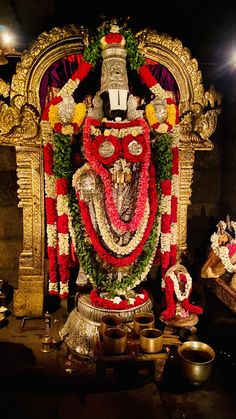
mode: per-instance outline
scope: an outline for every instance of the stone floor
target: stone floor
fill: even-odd
[[[235,346],[236,315],[229,310],[207,290],[204,290],[204,313],[199,319],[197,331],[198,339],[211,345],[215,349],[216,355],[209,380],[199,387],[193,387],[182,376],[178,357],[175,353],[167,360],[162,380],[158,383],[153,380],[152,366],[143,370],[125,363],[124,367],[108,371],[104,380],[99,380],[96,374],[95,364],[89,360],[79,360],[75,363],[68,362],[66,343],[58,342],[55,350],[49,353],[42,352],[42,340],[45,330],[44,319],[21,319],[14,316],[11,311],[11,304],[9,304],[6,319],[0,326],[0,417],[10,419],[93,419],[157,418],[162,419],[236,419],[236,396],[235,387],[236,375]],[[59,340],[58,332],[66,321],[69,309],[63,304],[51,311],[51,324],[50,333]]]

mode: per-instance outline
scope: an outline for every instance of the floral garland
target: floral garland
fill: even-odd
[[[143,217],[145,206],[147,200],[149,176],[148,170],[150,163],[149,127],[144,120],[136,120],[136,124],[142,125],[146,146],[146,153],[143,161],[141,167],[140,177],[138,190],[139,190],[137,199],[135,212],[130,222],[125,222],[121,219],[114,201],[113,196],[112,188],[109,176],[104,167],[99,163],[97,161],[92,151],[92,144],[90,134],[90,128],[94,121],[93,119],[88,117],[85,122],[84,127],[84,139],[83,143],[85,152],[85,156],[92,168],[101,178],[103,182],[105,190],[105,199],[107,212],[112,224],[122,232],[129,231],[135,231]],[[114,123],[114,125],[117,129],[122,124]]]
[[[213,235],[211,237],[211,246],[213,250],[213,251],[221,260],[225,268],[228,272],[232,273],[236,272],[236,264],[232,264],[231,260],[230,259],[230,245],[221,245],[220,247],[219,241],[219,237],[217,233],[213,233]]]
[[[154,105],[151,103],[147,104],[145,108],[145,111],[147,119],[150,125],[156,132],[161,133],[166,133],[172,130],[174,126],[178,123],[178,108],[174,102],[171,98],[167,98],[166,100],[167,106],[167,118],[165,122],[158,122],[157,115],[156,117]]]
[[[107,247],[114,253],[118,255],[123,255],[131,253],[135,249],[142,238],[146,229],[149,220],[150,208],[149,203],[147,203],[143,219],[128,244],[124,245],[120,245],[114,241],[113,236],[109,228],[108,223],[105,218],[104,209],[101,208],[101,198],[98,196],[94,196],[94,205],[97,224],[101,235],[102,239]]]
[[[190,291],[192,287],[192,280],[191,276],[187,273],[180,273],[180,278],[178,281],[178,279],[175,273],[173,272],[167,277],[170,278],[173,283],[174,287],[175,294],[177,298],[178,301],[182,301],[188,297],[190,293]],[[180,291],[179,280],[182,281],[185,284],[184,291]]]
[[[133,57],[130,61],[130,65],[132,69],[137,69],[142,78],[147,80],[151,91],[155,94],[166,99],[169,111],[167,125],[167,131],[173,128],[174,122],[174,107],[169,97],[154,78],[150,84],[149,75],[150,71],[144,63],[144,59],[139,52],[135,38],[131,36],[128,42],[129,34],[126,30],[126,46],[129,50],[129,54]],[[96,52],[101,58],[101,52],[97,53],[97,46],[91,43],[85,51],[83,59],[78,69],[72,76],[60,91],[58,96],[46,107],[43,113],[42,122],[49,120],[49,113],[52,123],[53,117],[53,107],[50,112],[50,107],[59,104],[65,97],[70,96],[83,78],[88,74],[95,62],[89,59],[89,51]],[[147,196],[140,196],[135,214],[127,229],[127,223],[122,223],[118,213],[116,213],[116,209],[109,186],[109,180],[104,174],[103,181],[107,188],[106,201],[106,209],[110,211],[109,215],[114,226],[122,231],[136,231],[140,222],[144,214],[145,203],[147,200]],[[144,247],[145,256],[142,261],[141,255],[138,259],[141,263],[143,260],[143,270],[141,275],[139,269],[134,269],[133,273],[126,282],[126,286],[130,283],[133,287],[144,278],[144,273],[148,271],[147,268],[153,260],[155,255],[155,248],[159,240],[159,234],[160,222],[159,217],[156,217],[153,230],[150,235],[151,242],[148,240]],[[77,132],[83,121],[83,111],[81,107],[81,115],[79,115],[79,108],[78,106],[76,120],[72,119],[70,123],[64,126],[55,119],[53,127],[54,131],[70,136]],[[140,181],[139,190],[143,190],[143,185],[147,195],[147,185],[145,176],[140,176]],[[111,34],[105,40],[110,42],[121,42],[122,38],[117,39],[117,34]],[[96,272],[97,281],[94,283],[105,283],[105,274]],[[155,120],[151,127],[159,132],[163,132],[161,128],[155,126]],[[149,131],[146,123],[144,135],[149,139]],[[147,169],[148,163],[146,160],[146,168],[143,164],[143,175],[148,174]],[[123,290],[119,284],[115,291],[122,294]],[[47,225],[49,234],[57,234],[51,231],[52,225]],[[164,227],[167,223],[162,221],[162,234]],[[80,222],[81,231],[83,235],[85,233]],[[149,249],[147,247],[147,242],[152,243]],[[98,174],[102,177],[104,173],[101,168],[101,173]],[[164,188],[161,195],[165,196],[165,188]],[[174,237],[175,233],[173,228],[173,232],[169,234]],[[101,38],[101,32],[98,38],[100,44]],[[175,113],[175,119],[177,122],[177,112]],[[172,228],[174,223],[172,218],[171,223]],[[114,289],[109,291],[114,294]],[[73,200],[69,203],[73,206]],[[163,208],[166,207],[163,200]],[[74,234],[76,242],[77,242],[76,234]],[[133,48],[135,43],[137,48]],[[56,243],[53,249],[56,249]],[[149,159],[150,157],[150,149],[149,151]],[[45,146],[47,141],[44,141]]]
[[[80,262],[89,280],[94,287],[100,290],[105,290],[111,298],[117,296],[126,295],[127,291],[134,288],[144,280],[152,265],[155,255],[157,246],[159,241],[160,231],[160,221],[159,216],[157,216],[149,237],[145,245],[142,253],[134,265],[132,270],[132,274],[122,277],[122,283],[117,282],[112,284],[107,281],[107,275],[101,270],[97,269],[97,263],[93,249],[93,247],[89,245],[85,238],[86,236],[78,205],[75,201],[75,196],[71,193],[69,197],[69,205],[75,242],[74,245],[80,258]]]
[[[172,130],[173,128],[179,121],[178,107],[174,101],[170,96],[170,94],[163,89],[152,74],[147,65],[146,64],[139,67],[138,72],[141,78],[146,85],[150,90],[157,98],[165,101],[167,106],[167,118],[166,122],[160,123],[156,117],[154,105],[151,103],[147,105],[145,109],[147,119],[150,125],[156,132],[161,133],[166,133]]]
[[[74,114],[70,123],[64,124],[61,123],[59,118],[58,111],[58,105],[53,105],[53,104],[49,107],[48,118],[50,124],[54,130],[55,133],[61,133],[65,135],[67,135],[76,134],[79,130],[84,120],[86,113],[86,108],[84,104],[83,103],[79,103],[74,105]]]
[[[103,246],[100,240],[98,235],[95,230],[92,223],[89,212],[88,207],[85,202],[81,200],[79,195],[77,192],[77,198],[80,206],[81,214],[87,234],[91,240],[95,250],[101,258],[103,260],[107,263],[114,266],[125,266],[133,264],[140,255],[147,240],[150,234],[155,218],[157,211],[157,196],[155,180],[155,171],[153,166],[151,166],[150,175],[150,187],[149,191],[150,201],[150,214],[147,226],[145,230],[144,234],[142,238],[139,242],[134,250],[127,256],[121,257],[117,257],[110,254]]]
[[[111,310],[124,310],[133,308],[142,304],[143,304],[148,301],[149,297],[148,293],[145,289],[141,290],[139,294],[137,294],[135,298],[129,298],[125,299],[118,296],[114,297],[112,300],[107,298],[103,298],[99,296],[97,289],[95,289],[90,292],[90,300],[93,306]]]
[[[191,293],[192,287],[192,279],[188,273],[181,273],[180,278],[185,284],[185,288],[184,293],[180,291],[178,280],[174,272],[173,271],[170,275],[166,276],[165,280],[162,280],[162,286],[165,290],[165,293],[167,308],[162,312],[161,317],[164,321],[170,320],[176,316],[178,317],[185,318],[189,316],[189,314],[202,314],[203,310],[201,306],[194,305],[189,302],[189,297]],[[174,295],[176,295],[177,301],[175,300]]]

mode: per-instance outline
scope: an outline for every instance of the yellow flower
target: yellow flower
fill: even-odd
[[[73,134],[74,130],[73,131],[73,126],[69,125],[65,125],[64,127],[63,125],[61,132],[63,133],[61,134],[68,135]]]
[[[174,124],[175,126],[176,114],[176,108],[175,104],[171,104],[167,106],[168,117],[167,120],[169,124],[173,126]]]
[[[147,104],[149,105],[146,105],[145,111],[148,122],[150,126],[151,126],[156,123],[158,122],[158,121],[155,114],[154,106],[151,104]]]
[[[109,136],[110,134],[110,130],[106,129],[104,131],[104,136]]]
[[[73,118],[73,123],[77,123],[79,127],[81,126],[83,122],[86,115],[86,108],[84,104],[82,103],[77,103],[75,107],[75,114]]]
[[[48,116],[49,120],[51,126],[54,127],[55,124],[59,122],[58,115],[58,107],[55,105],[51,105],[49,108]]]
[[[139,134],[138,133],[137,129],[132,129],[131,134],[133,134],[131,135],[135,137]]]

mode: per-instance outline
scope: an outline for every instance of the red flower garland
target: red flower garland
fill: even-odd
[[[143,289],[138,293],[144,295],[144,299],[139,296],[136,297],[134,302],[133,304],[129,304],[129,300],[125,299],[121,301],[121,302],[117,304],[112,301],[111,300],[99,297],[99,296],[96,289],[93,289],[90,293],[90,300],[93,306],[111,310],[124,310],[139,306],[143,304],[148,301],[149,297],[149,295],[147,291]]]

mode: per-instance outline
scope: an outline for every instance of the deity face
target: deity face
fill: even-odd
[[[127,111],[128,94],[128,90],[120,89],[109,89],[108,91],[101,93],[101,97],[103,101],[103,112],[105,117],[109,120],[117,121],[118,122],[122,120],[126,119]]]

